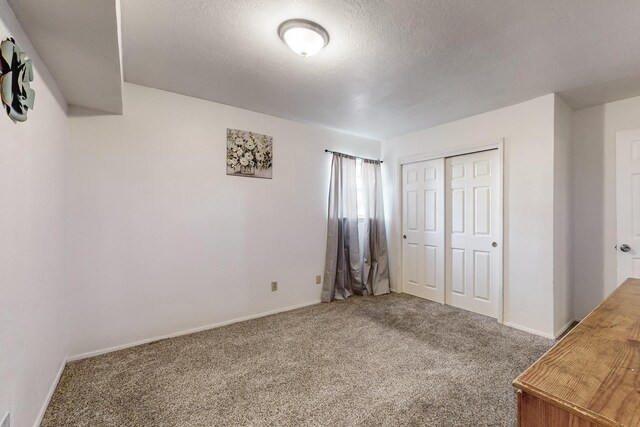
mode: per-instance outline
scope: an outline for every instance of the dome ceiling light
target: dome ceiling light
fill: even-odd
[[[304,57],[312,56],[317,53],[325,46],[329,43],[329,34],[323,27],[311,21],[302,19],[292,19],[283,22],[278,29],[279,37],[296,53]]]

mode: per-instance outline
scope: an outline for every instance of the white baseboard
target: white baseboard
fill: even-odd
[[[540,336],[551,339],[555,339],[556,337],[552,334],[547,333],[543,332],[530,328],[526,327],[507,321],[506,320],[503,324],[506,326]]]
[[[34,424],[34,427],[39,427],[63,373],[65,366],[69,362],[112,352],[168,338],[176,337],[211,329],[243,321],[266,316],[296,309],[312,305],[319,304],[321,300],[315,300],[299,304],[269,311],[233,319],[183,331],[126,344],[86,353],[66,358],[61,364],[54,380],[45,399]]]
[[[65,359],[61,364],[59,368],[58,372],[51,386],[47,395],[34,424],[34,427],[39,427],[42,421],[46,411],[47,407],[48,407],[52,397],[59,382],[67,362]]]
[[[42,421],[47,408],[58,384],[60,380],[65,367],[68,362],[79,360],[129,348],[161,340],[199,332],[220,327],[231,324],[275,314],[309,306],[321,303],[320,299],[269,311],[247,316],[236,318],[230,320],[177,332],[152,338],[145,339],[130,343],[111,347],[95,351],[84,353],[66,358],[61,364],[57,374],[52,384],[34,424],[34,427],[39,427]],[[506,326],[510,327],[547,338],[555,339],[563,333],[575,320],[570,320],[567,324],[563,326],[555,336],[530,328],[519,325],[508,321],[503,323]]]
[[[261,317],[288,311],[304,307],[321,303],[320,299],[290,306],[253,315],[245,316],[217,323],[164,335],[154,337],[116,346],[94,351],[88,352],[66,358],[68,362],[79,360],[129,348],[161,340],[199,332],[220,327],[231,324]]]
[[[556,331],[554,339],[556,339],[562,335],[576,320],[575,319],[571,319],[557,331]]]

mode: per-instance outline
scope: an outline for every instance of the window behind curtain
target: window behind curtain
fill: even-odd
[[[357,201],[358,219],[364,219],[365,215],[364,206],[363,185],[363,181],[362,168],[363,163],[362,159],[356,159],[356,181],[357,197]]]

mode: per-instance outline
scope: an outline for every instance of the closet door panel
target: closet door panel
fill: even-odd
[[[445,277],[445,251],[444,246],[445,240],[444,171],[444,159],[439,159],[403,165],[402,170],[402,288],[403,292],[438,302],[444,303]]]
[[[497,246],[502,218],[499,208],[500,204],[499,195],[500,176],[498,150],[492,150],[448,158],[445,163],[446,223],[446,259],[445,300],[447,304],[493,317],[498,317],[499,301],[499,286],[501,263],[500,251]]]

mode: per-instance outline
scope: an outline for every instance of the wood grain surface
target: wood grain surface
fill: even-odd
[[[518,426],[523,427],[598,427],[599,424],[597,424],[536,397],[518,390]]]
[[[557,344],[514,381],[514,386],[524,392],[518,399],[525,399],[519,403],[522,410],[529,401],[530,395],[597,425],[610,426],[640,426],[640,280],[630,278],[621,285],[598,307]],[[537,405],[542,409],[541,402],[530,401],[532,405]],[[584,425],[571,423],[553,425]]]

